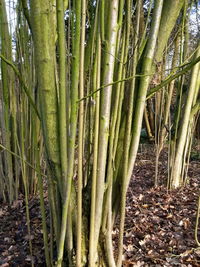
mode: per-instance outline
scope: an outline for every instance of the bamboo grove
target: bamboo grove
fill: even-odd
[[[198,119],[200,106],[200,46],[197,33],[191,31],[190,24],[191,14],[196,14],[199,1],[181,0],[152,0],[148,1],[136,0],[99,0],[93,1],[81,0],[26,0],[10,1],[0,0],[0,42],[1,46],[0,123],[0,198],[11,203],[22,193],[25,195],[28,232],[30,228],[28,201],[31,194],[38,194],[40,199],[46,266],[122,266],[123,244],[123,233],[125,217],[126,193],[134,167],[140,140],[141,129],[145,129],[148,139],[155,143],[156,162],[155,167],[155,186],[165,183],[169,189],[183,186],[187,181],[187,172],[191,149],[195,134],[199,129]],[[159,156],[165,146],[168,150],[168,177],[167,182],[160,179],[158,174]],[[117,217],[119,220],[118,253],[113,254],[112,231]],[[11,30],[8,7],[12,2],[15,12],[15,23]],[[44,200],[44,192],[48,192],[48,200]],[[50,222],[47,223],[47,209],[50,215]],[[29,245],[32,252],[31,239]]]

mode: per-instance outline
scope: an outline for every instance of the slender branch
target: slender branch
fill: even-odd
[[[148,94],[147,95],[147,99],[151,98],[157,91],[165,86],[173,80],[184,74],[188,71],[196,64],[200,61],[200,57],[198,57],[198,58],[190,62],[185,68],[178,72],[174,75],[169,75],[167,79],[166,79],[161,83],[157,86],[149,90]]]
[[[138,74],[122,79],[106,84],[101,86],[96,90],[84,97],[78,100],[77,103],[78,103],[92,96],[101,90],[105,88],[116,84],[121,82],[128,81],[136,77],[152,76],[154,74],[152,73],[153,74],[148,74],[142,75],[144,74]]]
[[[147,99],[151,98],[157,91],[169,83],[173,80],[184,74],[191,69],[194,65],[200,61],[200,57],[197,58],[197,59],[188,63],[186,63],[180,66],[175,68],[175,69],[180,68],[184,66],[186,66],[185,68],[178,72],[174,75],[170,74],[167,79],[162,82],[162,83],[155,87],[150,90],[149,91],[147,95]],[[99,91],[105,88],[116,84],[122,82],[131,80],[136,77],[140,77],[151,76],[155,74],[153,73],[149,74],[138,74],[131,76],[127,77],[123,79],[118,80],[111,83],[100,86],[99,88],[86,96],[78,100],[77,103],[78,103],[94,95],[95,94]]]
[[[27,161],[23,158],[17,154],[13,152],[1,144],[0,145],[0,149],[1,147],[4,151],[5,150],[14,156],[19,159],[23,162],[25,163],[37,173],[38,173],[44,177],[47,177],[45,174],[41,173],[33,166]]]

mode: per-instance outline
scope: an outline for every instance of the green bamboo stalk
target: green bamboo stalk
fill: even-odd
[[[31,71],[32,71],[29,38],[29,30],[24,17],[20,9],[17,15],[17,19],[18,23],[16,29],[17,44],[16,47],[16,59],[18,63],[18,68],[21,76],[23,76],[24,83],[28,84],[27,88],[29,96],[34,99],[33,95],[35,91],[32,90],[33,86],[32,76]],[[24,143],[26,155],[27,160],[33,165],[35,164],[35,160],[34,149],[31,149],[34,147],[33,140],[33,129],[37,125],[32,125],[33,121],[32,119],[36,114],[32,108],[30,103],[24,92],[20,90],[19,92],[21,96],[21,102],[24,105],[21,105],[20,117],[24,117],[22,119],[24,125],[28,125],[31,127],[24,127]],[[27,171],[26,169],[28,179],[27,180],[27,185],[28,193],[31,194],[34,192],[34,188],[36,187],[37,179],[35,171],[31,168],[27,168],[26,165]],[[18,138],[17,134],[16,132],[16,136],[13,136],[13,139]],[[17,92],[13,92],[13,96],[15,96]],[[17,151],[14,148],[14,143],[13,146],[13,151]]]
[[[125,130],[126,134],[124,137],[124,154],[123,163],[122,184],[121,194],[120,209],[120,227],[119,234],[118,253],[117,266],[119,267],[122,265],[123,243],[124,224],[125,220],[125,214],[126,196],[129,180],[127,179],[128,167],[129,157],[129,153],[131,137],[131,132],[132,122],[134,97],[135,91],[135,79],[133,79],[131,83],[130,89],[129,92],[128,109],[128,113],[126,119],[126,126]],[[140,10],[141,4],[140,0],[137,1],[136,21],[136,25],[134,41],[133,46],[134,44],[133,66],[133,70],[132,72],[134,76],[136,72],[137,61],[138,57],[139,30],[140,20]]]
[[[79,72],[79,68],[80,46],[80,32],[81,10],[81,1],[77,0],[74,1],[75,5],[76,22],[75,25],[75,39],[73,44],[73,48],[72,75],[71,98],[71,107],[70,128],[70,132],[68,148],[69,147],[68,154],[69,152],[68,158],[68,162],[67,185],[67,190],[65,199],[63,203],[62,221],[60,239],[58,251],[58,255],[57,266],[60,267],[62,264],[64,247],[64,243],[66,232],[66,223],[67,219],[71,193],[72,182],[74,162],[75,142],[76,135],[77,117],[77,104],[78,94]]]
[[[26,218],[27,224],[27,230],[29,238],[29,249],[31,257],[31,266],[34,267],[33,255],[33,251],[31,237],[30,219],[29,206],[29,202],[28,198],[29,192],[28,192],[27,173],[27,169],[24,161],[21,161],[20,164],[21,164],[22,178],[23,183],[24,187],[25,197]],[[22,117],[20,127],[21,131],[20,132],[20,144],[18,144],[18,148],[20,155],[21,158],[23,158],[25,154],[24,137],[24,121]],[[23,100],[21,104],[22,106],[23,104]]]
[[[67,128],[66,124],[67,120],[66,115],[66,65],[65,61],[66,53],[65,36],[64,13],[64,4],[62,0],[57,0],[56,2],[57,16],[57,29],[58,35],[59,67],[59,101],[59,129],[60,149],[61,167],[62,179],[61,184],[62,182],[63,189],[66,188],[67,173]],[[66,192],[63,192],[63,196],[64,194]]]
[[[123,60],[120,60],[120,67],[122,67],[122,73],[121,77],[118,81],[114,81],[113,84],[117,87],[113,86],[113,88],[118,92],[119,89],[119,97],[118,99],[118,94],[116,92],[116,98],[119,102],[116,101],[117,108],[118,112],[116,115],[116,120],[117,118],[115,129],[115,134],[113,152],[113,157],[115,160],[116,156],[116,153],[118,149],[118,144],[120,148],[121,142],[123,143],[122,139],[121,137],[119,141],[118,138],[120,134],[120,130],[121,122],[123,110],[122,107],[124,99],[125,84],[126,80],[128,82],[137,77],[137,75],[132,75],[129,77],[125,78],[126,73],[128,73],[128,71],[125,66],[127,65],[128,59],[129,48],[131,27],[131,15],[130,10],[131,8],[129,0],[127,0],[126,7],[126,31],[125,29],[126,34],[125,41],[126,41],[125,45],[124,58]],[[118,164],[115,163],[117,166],[115,166],[115,173],[117,173]],[[123,133],[123,126],[121,129]],[[114,190],[113,194],[116,191]]]
[[[105,14],[105,0],[102,0],[100,3],[100,19],[101,35],[101,39],[103,43],[105,40],[105,16],[104,18]]]
[[[95,245],[94,241],[95,235],[95,222],[96,192],[97,166],[98,152],[98,148],[99,128],[99,124],[100,98],[100,94],[98,91],[95,97],[96,106],[95,113],[95,123],[94,128],[93,157],[92,181],[91,196],[91,202],[90,223],[90,228],[89,249],[89,266],[91,267],[95,265],[94,245]],[[94,65],[94,79],[97,83],[93,85],[97,88],[100,86],[100,77],[101,55],[101,49],[100,38],[100,34],[98,31],[97,35],[98,34],[96,43],[97,43],[95,60]]]
[[[96,79],[92,73],[93,71],[95,47],[95,44],[97,36],[97,25],[99,18],[99,1],[97,1],[94,14],[94,19],[92,16],[91,28],[88,39],[87,44],[85,48],[85,62],[84,71],[85,75],[88,75],[88,78],[86,88],[86,95],[89,95],[90,92],[93,91],[96,83]],[[92,150],[94,126],[95,110],[95,105],[93,105],[93,98],[86,98],[85,105],[84,131],[84,135],[85,145],[84,144],[85,152],[85,161],[88,162],[87,167],[85,167],[84,180],[84,186],[86,186],[87,185],[89,176],[92,168],[91,163],[91,156],[93,152]]]
[[[56,37],[55,32],[56,26],[55,22],[56,12],[55,14],[56,8],[55,1],[51,1],[47,0],[43,1],[35,0],[37,1],[31,1],[30,6],[30,12],[33,34],[33,38],[35,57],[36,73],[39,101],[43,137],[45,148],[45,154],[48,165],[47,169],[49,178],[48,181],[50,204],[53,224],[57,247],[59,246],[60,231],[61,227],[60,225],[61,217],[60,204],[63,191],[61,173],[62,173],[61,168],[60,151],[58,113],[58,97],[56,85],[56,76],[55,43]]]
[[[169,1],[164,1],[163,6],[163,8],[161,16],[160,26],[158,36],[158,46],[156,50],[155,58],[157,62],[160,62],[163,56],[163,51],[165,47],[170,35],[173,28],[180,12],[181,8],[182,8],[185,1],[186,0],[179,0],[175,1],[171,0],[167,0]],[[170,13],[170,17],[169,15]]]
[[[35,151],[36,165],[38,177],[39,191],[40,201],[40,205],[42,220],[43,238],[44,242],[45,258],[47,267],[50,267],[51,265],[49,252],[48,243],[48,234],[46,220],[45,207],[43,189],[43,182],[40,164],[40,153],[39,149],[40,149],[37,144],[39,128],[37,127],[38,125],[36,121],[36,126],[37,124],[36,128],[33,128],[33,137],[35,140],[34,145],[35,143]],[[35,120],[37,119],[35,115]]]
[[[112,185],[113,181],[114,165],[114,149],[116,134],[116,127],[118,115],[118,108],[120,108],[119,103],[120,101],[119,96],[120,98],[121,87],[119,83],[117,86],[116,93],[114,98],[115,102],[113,106],[111,120],[110,132],[109,143],[109,147],[108,162],[106,181],[106,187],[107,189],[105,193],[104,202],[103,220],[102,225],[102,231],[105,232],[106,246],[106,250],[108,265],[111,266],[116,266],[115,263],[113,252],[112,237]],[[123,73],[123,66],[125,51],[125,43],[126,31],[124,31],[122,39],[122,46],[121,51],[122,49],[118,71],[118,77],[122,77]]]
[[[147,77],[144,77],[140,80],[139,89],[137,96],[137,100],[133,122],[132,138],[129,155],[129,163],[127,177],[128,175],[127,181],[129,181],[131,176],[135,161],[138,147],[139,143],[141,127],[142,126],[143,112],[144,110],[147,91],[150,81],[150,76],[145,76]],[[164,0],[157,0],[155,3],[154,11],[152,21],[149,38],[147,44],[147,45],[142,64],[142,74],[150,74],[151,72],[152,65],[155,52],[158,33],[160,23],[163,1]]]
[[[104,184],[105,176],[105,172],[107,156],[107,152],[109,133],[110,110],[111,106],[111,94],[112,92],[111,87],[106,87],[101,93],[101,102],[100,119],[99,142],[97,172],[96,202],[95,223],[95,244],[94,251],[96,251],[98,242],[102,216],[104,190],[105,182]],[[106,43],[106,52],[104,60],[105,68],[104,66],[103,83],[107,84],[113,81],[113,76],[115,59],[113,55],[115,55],[116,42],[117,34],[118,26],[117,28],[118,12],[118,6],[119,4],[117,0],[111,0],[108,13],[108,29]]]
[[[187,131],[189,123],[190,115],[194,98],[195,93],[196,89],[198,92],[199,88],[196,87],[197,83],[197,79],[199,70],[199,66],[200,64],[198,62],[193,68],[191,80],[189,89],[187,99],[184,110],[184,114],[182,120],[181,126],[178,138],[178,140],[175,157],[174,167],[171,174],[172,178],[171,177],[172,183],[172,187],[176,188],[177,187],[181,185],[180,176],[182,165],[182,159],[184,148],[185,142],[186,144]],[[200,48],[199,48],[195,55],[196,59],[200,54]]]
[[[179,123],[181,116],[182,105],[184,100],[183,97],[183,89],[185,78],[185,76],[183,75],[179,78],[178,82],[178,86],[176,104],[175,116],[173,130],[174,133],[172,145],[172,149],[176,150],[176,144],[178,131]],[[182,22],[181,25],[181,32],[180,37],[181,35],[180,48],[180,53],[179,58],[180,64],[182,64],[184,59],[184,52],[183,54],[184,48],[184,34],[185,20],[186,12],[184,7]],[[172,159],[173,164],[174,163],[174,159]],[[172,169],[174,168],[172,163]]]
[[[78,186],[77,207],[77,240],[76,261],[76,265],[77,267],[81,267],[82,265],[81,257],[82,247],[82,198],[83,176],[83,143],[83,139],[84,135],[83,134],[84,112],[84,103],[80,101],[79,108],[79,122],[78,127],[79,131],[78,140]],[[80,62],[79,75],[80,79],[79,88],[79,98],[83,98],[84,94],[84,58],[85,48],[84,50],[85,42],[85,34],[86,12],[86,1],[82,0],[81,15],[81,31],[80,52]]]
[[[150,0],[150,2],[147,16],[144,30],[142,34],[142,36],[140,42],[139,54],[138,59],[140,59],[140,57],[142,54],[146,44],[147,40],[146,33],[147,35],[147,29],[149,22],[150,14],[152,9],[153,1],[154,0]]]
[[[116,133],[115,137],[115,141],[113,151],[113,158],[115,159],[113,165],[114,165],[113,190],[113,208],[112,223],[114,224],[119,208],[120,199],[118,197],[120,193],[121,183],[122,160],[123,150],[123,144],[125,132],[125,115],[123,109],[123,101],[125,101],[125,83],[120,84],[120,92],[118,108],[116,127],[115,133]],[[125,48],[126,48],[125,55],[125,62],[127,61],[128,51],[128,47],[126,43]],[[127,70],[124,67],[122,77],[124,77]]]
[[[174,81],[176,80],[172,80],[169,84],[168,92],[167,94],[167,98],[165,106],[165,111],[163,120],[161,133],[160,138],[160,144],[159,153],[160,153],[163,147],[164,143],[164,141],[166,133],[166,126],[169,118],[170,108],[172,98],[174,87]],[[178,57],[179,43],[180,40],[178,36],[177,37],[175,41],[174,53],[172,61],[172,69],[176,67]]]
[[[111,120],[109,144],[109,148],[107,174],[106,181],[107,185],[107,189],[105,193],[105,197],[104,204],[105,207],[103,213],[103,218],[102,229],[106,232],[107,213],[108,211],[109,203],[109,199],[108,195],[110,195],[109,190],[110,192],[109,187],[113,181],[112,182],[114,169],[115,151],[115,147],[118,142],[118,138],[117,137],[119,128],[117,123],[120,121],[120,114],[119,110],[121,110],[122,105],[123,101],[123,97],[122,90],[123,92],[122,83],[118,83],[117,85],[116,83],[116,89],[113,85],[113,88],[115,92],[113,92],[113,97],[114,101],[112,109]],[[117,67],[115,71],[118,78],[119,79],[123,78],[124,72],[124,64],[123,64],[126,60],[126,55],[128,45],[127,44],[129,40],[129,35],[127,32],[127,30],[130,34],[130,26],[128,26],[130,22],[130,14],[127,14],[127,18],[126,29],[125,28],[122,34],[121,47],[121,52],[119,60],[120,60],[118,68]]]
[[[27,21],[29,27],[32,33],[32,29],[30,15],[27,3],[27,0],[20,0],[21,3],[23,8],[24,15]]]
[[[54,33],[54,26],[50,20],[53,15],[53,12],[48,1],[46,0],[41,2],[37,0],[31,3],[31,18],[33,29],[33,38],[35,50],[35,61],[37,65],[36,71],[38,83],[39,96],[41,116],[42,124],[42,128],[43,132],[47,158],[51,171],[56,178],[61,192],[62,192],[61,186],[60,175],[60,152],[59,148],[58,127],[58,122],[57,117],[58,113],[57,106],[57,94],[55,86],[55,65],[54,56],[55,52]]]
[[[10,94],[12,90],[14,76],[12,70],[9,70],[8,66],[7,65],[4,61],[1,61],[1,77],[2,81],[3,99],[3,105],[4,119],[5,131],[2,132],[2,136],[5,146],[9,149],[11,149],[11,125],[10,102]],[[4,0],[0,1],[0,27],[1,49],[1,53],[2,53],[10,60],[12,60],[12,53],[11,42],[8,25],[6,9]],[[8,195],[10,204],[14,199],[14,193],[13,168],[12,157],[10,153],[5,153],[5,157],[6,175],[8,178],[8,189],[9,195]]]

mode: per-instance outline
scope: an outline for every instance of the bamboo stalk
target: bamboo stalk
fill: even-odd
[[[71,102],[70,133],[68,142],[70,143],[68,145],[69,149],[68,162],[67,185],[67,190],[65,199],[63,203],[62,220],[60,239],[58,251],[58,256],[57,265],[58,267],[62,265],[64,247],[64,243],[66,232],[66,223],[67,219],[71,193],[72,182],[74,162],[75,144],[76,133],[77,119],[77,106],[76,102],[78,98],[79,71],[80,43],[80,30],[81,8],[81,1],[77,0],[75,2],[74,0],[75,6],[76,21],[75,28],[75,40],[73,44],[73,50],[72,73],[72,79],[71,98]]]
[[[81,259],[82,251],[82,198],[83,176],[83,139],[84,135],[83,134],[84,112],[84,103],[80,101],[79,108],[79,122],[78,127],[79,131],[78,138],[78,186],[77,207],[77,244],[76,261],[76,265],[77,267],[81,267],[82,265]],[[80,78],[79,89],[79,98],[83,98],[84,94],[84,58],[85,48],[84,50],[85,44],[85,34],[86,12],[86,1],[82,0],[81,13],[81,31],[80,52],[80,66],[79,70],[80,74],[79,73]]]
[[[90,223],[90,228],[89,249],[89,266],[91,267],[95,265],[95,259],[96,255],[94,255],[94,251],[95,241],[94,243],[95,235],[95,217],[96,197],[97,169],[98,149],[99,128],[99,121],[100,101],[100,93],[97,93],[95,99],[96,104],[95,115],[94,135],[93,160],[92,179],[91,198],[91,202]],[[95,87],[99,88],[100,82],[100,75],[101,57],[101,53],[100,34],[98,31],[97,35],[97,39],[96,43],[97,46],[96,51],[97,51],[95,59],[94,68],[94,74],[93,74],[96,81]]]
[[[135,91],[135,79],[133,79],[131,85],[129,93],[128,108],[128,113],[126,119],[126,123],[125,130],[126,134],[124,138],[124,156],[123,163],[122,184],[121,194],[120,213],[120,221],[119,234],[118,253],[117,266],[119,267],[122,265],[123,243],[124,224],[125,220],[126,193],[128,186],[129,180],[126,178],[130,178],[127,175],[128,173],[129,153],[131,138],[132,119],[133,115],[134,101],[133,102]],[[140,0],[137,2],[136,21],[136,25],[134,41],[134,45],[133,66],[132,74],[135,75],[136,71],[137,62],[138,56],[138,45],[139,41],[138,38],[139,34],[140,18],[140,9],[141,5]]]
[[[172,171],[172,187],[178,187],[180,184],[180,175],[181,169],[182,163],[181,165],[182,159],[183,151],[186,140],[188,124],[189,124],[190,114],[194,97],[195,91],[197,90],[198,92],[199,88],[196,88],[197,79],[199,70],[199,64],[196,64],[193,68],[192,75],[190,83],[190,86],[186,103],[184,111],[184,115],[182,120],[181,129],[180,127],[179,137],[176,150],[174,167]],[[200,53],[200,49],[199,48],[195,56],[196,57],[198,57]]]
[[[61,183],[64,189],[66,188],[67,172],[67,128],[66,124],[67,120],[66,115],[66,65],[65,61],[66,53],[65,37],[64,12],[64,4],[62,0],[57,0],[56,2],[57,18],[57,28],[58,36],[59,58],[59,111],[59,131],[60,149],[61,167],[62,179]],[[64,197],[65,194],[65,189],[64,192],[61,192]]]
[[[127,178],[129,181],[132,174],[133,167],[135,162],[137,150],[138,148],[141,128],[142,124],[143,112],[144,110],[147,91],[148,86],[150,81],[150,76],[145,76],[147,77],[143,77],[140,81],[139,90],[137,97],[137,104],[136,104],[134,117],[133,124],[132,138],[130,150],[130,154],[128,172],[128,178]],[[151,72],[151,68],[155,51],[157,38],[159,27],[160,21],[163,2],[162,0],[160,1],[156,1],[153,16],[151,28],[150,32],[150,36],[148,40],[146,49],[142,65],[142,74],[148,74]]]
[[[105,182],[104,184],[105,177],[105,173],[107,153],[108,142],[109,128],[110,112],[111,104],[111,95],[112,91],[110,87],[106,87],[101,93],[100,121],[99,135],[98,154],[97,175],[96,198],[95,224],[95,244],[94,251],[98,250],[97,249],[97,245],[99,237],[101,222],[103,203],[104,190]],[[105,63],[103,78],[103,83],[107,84],[113,81],[114,64],[115,60],[113,56],[115,53],[117,33],[118,6],[118,0],[111,0],[110,5],[110,10],[108,14],[108,27],[106,48],[107,52],[104,59],[104,65]]]

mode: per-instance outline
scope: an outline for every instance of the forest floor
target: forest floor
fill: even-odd
[[[165,186],[154,187],[155,161],[155,153],[152,145],[141,145],[139,151],[136,164],[127,195],[126,216],[124,239],[124,245],[123,266],[134,266],[138,267],[143,266],[169,267],[174,266],[200,266],[200,248],[198,248],[194,238],[194,234],[197,206],[200,184],[200,160],[194,157],[191,161],[188,173],[189,180],[185,188],[176,190],[168,191]],[[29,251],[29,241],[31,238],[33,249],[33,257],[36,267],[45,266],[41,219],[39,201],[37,197],[31,197],[29,200],[29,206],[31,222],[31,237],[27,232],[25,202],[22,195],[19,200],[15,201],[11,207],[1,203],[0,208],[0,266],[4,267],[27,266],[31,266],[31,257]],[[167,174],[167,153],[163,152],[160,158],[159,165],[159,177],[160,181],[166,180]],[[117,242],[118,230],[117,225],[113,232],[114,247],[117,248]]]

